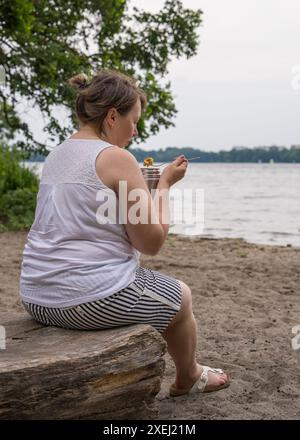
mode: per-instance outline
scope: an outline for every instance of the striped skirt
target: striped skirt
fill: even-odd
[[[180,282],[176,279],[158,272],[142,267],[137,268],[135,281],[125,288],[103,299],[85,303],[75,306],[64,308],[51,308],[29,303],[23,302],[24,306],[27,311],[35,320],[44,325],[49,326],[54,326],[71,329],[80,329],[84,330],[101,329],[116,327],[139,323],[147,324],[151,325],[161,333],[167,328],[172,319],[180,309],[182,292]]]

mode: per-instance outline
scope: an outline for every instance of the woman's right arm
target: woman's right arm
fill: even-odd
[[[170,186],[183,177],[186,169],[186,161],[178,158],[166,167],[162,174],[157,188],[166,190],[165,195],[160,203],[156,203],[152,198],[142,174],[138,163],[134,156],[128,151],[117,147],[112,147],[104,150],[98,157],[96,163],[96,171],[101,180],[117,194],[123,214],[124,225],[130,241],[135,248],[142,253],[150,255],[156,255],[162,246],[168,233],[169,224],[168,220],[169,216],[169,200],[168,193]],[[157,190],[155,194],[160,194]]]

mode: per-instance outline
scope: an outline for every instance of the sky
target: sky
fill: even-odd
[[[175,121],[176,126],[161,130],[159,134],[150,138],[139,146],[148,150],[175,146],[180,147],[189,146],[209,151],[228,150],[235,146],[283,145],[288,147],[292,144],[300,144],[300,28],[299,24],[300,8],[300,0],[182,0],[184,7],[203,10],[203,21],[199,29],[200,41],[197,55],[187,60],[181,59],[172,61],[169,66],[169,76],[178,111]],[[164,3],[164,0],[132,0],[131,4],[152,12],[158,12]]]
[[[198,148],[208,151],[228,150],[236,146],[252,147],[266,145],[280,145],[288,147],[293,144],[300,144],[300,28],[299,24],[300,8],[300,0],[182,0],[183,7],[203,10],[203,21],[198,31],[200,42],[197,55],[189,59],[173,59],[168,67],[168,76],[178,112],[174,119],[175,126],[167,129],[161,128],[160,132],[143,143],[132,145],[147,150],[165,148],[169,146]],[[164,0],[129,0],[129,9],[133,6],[152,12],[157,12],[164,6]],[[31,120],[35,133],[40,133],[42,124],[38,117],[30,115]]]

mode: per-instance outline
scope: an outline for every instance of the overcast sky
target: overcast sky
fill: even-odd
[[[300,0],[182,0],[183,6],[194,9],[203,9],[203,21],[199,31],[201,41],[197,55],[189,59],[174,60],[169,66],[169,73],[178,113],[175,120],[176,126],[167,130],[162,128],[159,134],[148,139],[141,147],[149,149],[163,148],[169,146],[190,146],[207,150],[229,149],[234,146],[283,145],[300,144]],[[164,0],[131,0],[131,4],[149,11],[158,12],[164,4]]]
[[[190,59],[173,60],[169,66],[169,76],[178,112],[174,121],[177,126],[167,129],[161,128],[160,133],[137,146],[150,150],[174,146],[180,147],[189,146],[206,150],[230,149],[234,146],[284,145],[288,147],[292,144],[300,144],[300,27],[299,23],[300,11],[300,0],[182,0],[184,7],[203,10],[203,22],[199,29],[200,43],[197,55]],[[164,0],[128,0],[130,7],[134,5],[148,11],[157,12],[164,6]],[[29,120],[34,128],[35,133],[41,134],[42,123],[40,119],[26,110]]]

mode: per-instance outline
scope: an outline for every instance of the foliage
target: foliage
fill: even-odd
[[[4,145],[0,145],[0,231],[24,229],[28,229],[33,224],[39,181],[34,173],[20,164],[24,156],[21,152],[15,149],[10,149]]]
[[[139,162],[142,162],[146,156],[152,156],[155,162],[167,162],[171,161],[178,155],[183,154],[188,158],[196,157],[200,156],[200,158],[192,162],[198,162],[207,163],[212,162],[243,163],[259,163],[257,162],[266,163],[273,162],[288,163],[300,163],[300,146],[295,145],[288,148],[274,146],[268,147],[260,147],[250,148],[236,147],[228,151],[210,152],[188,147],[183,148],[169,147],[164,150],[163,149],[147,151],[140,149],[132,149],[131,151]]]
[[[141,120],[138,128],[140,141],[147,139],[150,135],[158,132],[161,126],[167,127],[174,126],[173,119],[177,112],[172,95],[170,82],[164,82],[168,71],[167,66],[172,59],[184,56],[188,58],[196,54],[198,43],[198,36],[196,30],[200,24],[202,12],[183,8],[180,0],[166,0],[164,5],[158,13],[154,14],[133,8],[133,13],[128,12],[128,0],[0,0],[0,65],[4,66],[6,74],[6,86],[0,89],[0,98],[2,102],[2,117],[13,135],[23,134],[26,140],[17,142],[23,149],[32,150],[34,146],[40,151],[44,151],[44,146],[37,142],[22,115],[18,113],[18,104],[27,100],[29,105],[40,110],[49,122],[43,129],[49,134],[51,141],[62,141],[73,129],[75,122],[74,114],[70,111],[69,121],[64,127],[57,115],[57,109],[61,106],[71,110],[74,96],[67,84],[67,80],[76,73],[83,72],[89,75],[101,68],[113,68],[135,76],[148,95],[149,105]]]

